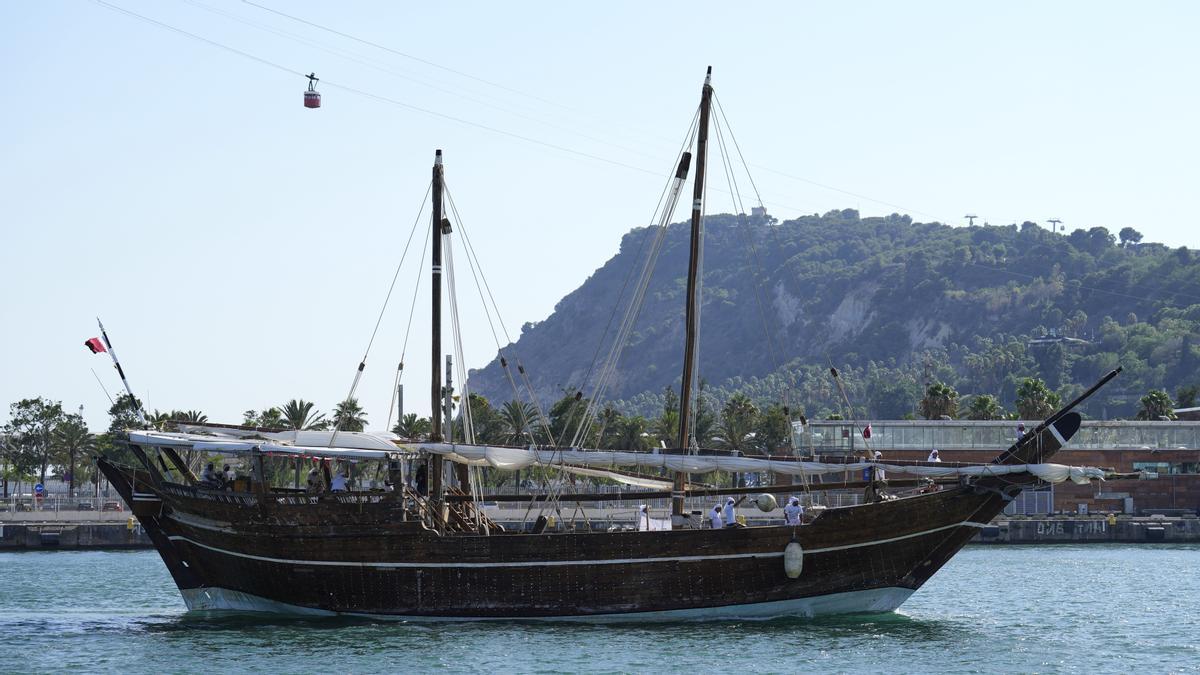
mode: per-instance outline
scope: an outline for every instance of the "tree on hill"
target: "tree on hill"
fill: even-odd
[[[1197,406],[1197,397],[1200,392],[1200,388],[1193,386],[1182,387],[1177,391],[1175,408],[1188,408]]]
[[[952,419],[957,415],[959,393],[954,388],[942,382],[934,382],[929,385],[919,405],[920,414],[927,420],[936,420],[945,417]]]
[[[1020,419],[1033,420],[1046,418],[1061,406],[1061,399],[1058,394],[1050,390],[1040,378],[1024,378],[1017,389],[1017,394],[1015,403]]]
[[[1136,419],[1157,421],[1164,418],[1174,419],[1174,404],[1168,394],[1162,390],[1152,390],[1139,400],[1139,409]]]
[[[968,407],[967,419],[972,420],[998,420],[1004,418],[1004,412],[997,398],[989,393],[973,396]]]
[[[1132,227],[1125,227],[1120,230],[1118,234],[1121,246],[1127,248],[1135,245],[1142,241],[1143,235]]]

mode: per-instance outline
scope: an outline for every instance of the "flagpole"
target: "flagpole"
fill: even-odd
[[[98,324],[108,352],[131,400],[137,405],[136,412],[142,424],[147,424],[147,420],[144,414],[141,406],[136,397],[133,393],[121,366],[112,344],[108,336],[101,320],[97,317]]]

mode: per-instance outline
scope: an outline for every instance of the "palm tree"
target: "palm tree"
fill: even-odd
[[[715,439],[719,447],[736,451],[743,451],[750,448],[758,415],[758,410],[748,397],[739,393],[730,398],[722,410],[721,418],[717,426]]]
[[[360,432],[364,430],[367,419],[367,414],[355,398],[349,398],[337,405],[333,414],[333,420],[336,430],[343,431]]]
[[[193,423],[206,423],[208,419],[207,415],[200,411],[194,410],[187,410],[189,411],[179,413],[180,415],[179,420],[181,421]]]
[[[67,472],[69,476],[69,496],[75,496],[76,474],[75,469],[77,455],[95,450],[96,444],[95,436],[90,433],[85,422],[79,415],[68,415],[65,420],[54,429],[52,441],[57,452],[65,454],[68,460],[67,465]]]
[[[947,384],[940,382],[934,382],[928,386],[926,392],[919,405],[919,412],[926,420],[934,420],[946,417],[953,419],[957,414],[959,394],[954,388]]]
[[[647,449],[647,436],[646,432],[647,422],[642,416],[633,416],[621,419],[618,428],[614,444],[615,449],[626,451],[642,451]]]
[[[319,428],[323,423],[324,415],[315,411],[315,404],[301,399],[293,399],[285,403],[279,410],[285,427],[295,430],[311,430]]]
[[[403,416],[392,429],[392,432],[407,440],[420,440],[427,437],[431,429],[431,422],[429,418],[423,418],[414,413],[410,413]]]
[[[968,410],[967,419],[972,420],[994,420],[1003,419],[1004,412],[995,396],[988,394],[982,394],[972,397]]]
[[[1026,378],[1021,381],[1016,393],[1016,406],[1020,418],[1028,420],[1043,419],[1047,417],[1061,405],[1061,399],[1058,394],[1048,389],[1044,381],[1038,378]]]
[[[510,400],[503,404],[499,412],[502,442],[509,444],[523,444],[532,437],[532,427],[537,417],[537,410],[533,404],[516,400]]]
[[[152,427],[161,431],[168,430],[168,423],[174,419],[174,412],[164,412],[156,409],[147,416],[147,421]]]
[[[1174,404],[1168,394],[1163,390],[1152,390],[1140,399],[1140,408],[1136,416],[1141,420],[1159,420],[1163,418],[1174,419]]]
[[[286,428],[286,423],[279,408],[275,407],[271,407],[262,411],[258,417],[258,426],[269,428]]]
[[[662,414],[652,422],[650,431],[654,439],[657,443],[664,444],[668,447],[678,447],[679,420],[679,412],[676,408],[675,410],[664,410]]]

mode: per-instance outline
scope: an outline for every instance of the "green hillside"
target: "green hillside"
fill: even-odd
[[[1173,395],[1200,382],[1200,262],[1191,250],[1141,242],[1141,235],[1126,227],[1119,238],[1101,226],[1059,235],[1036,225],[956,227],[912,222],[908,216],[864,218],[846,209],[779,223],[720,215],[706,218],[700,374],[717,404],[740,390],[762,405],[784,401],[813,415],[844,412],[827,371],[831,363],[842,371],[855,414],[891,418],[916,413],[926,380],[946,382],[964,396],[992,393],[1011,411],[1020,379],[1037,376],[1066,398],[1120,363],[1126,372],[1087,409],[1092,416],[1132,416],[1140,397],[1152,389],[1164,389]],[[612,339],[610,320],[630,269],[640,265],[650,228],[638,228],[623,236],[619,252],[579,287],[561,300],[546,320],[525,325],[509,356],[522,360],[538,397],[546,404],[579,387],[590,396],[589,372]],[[625,411],[651,415],[662,409],[663,388],[678,388],[682,356],[682,310],[687,258],[687,224],[671,225],[638,321],[606,397]],[[472,389],[496,402],[514,398],[512,389],[497,360],[472,373]]]

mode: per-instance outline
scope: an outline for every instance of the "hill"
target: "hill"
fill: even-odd
[[[1060,235],[1035,225],[953,227],[937,223],[914,223],[908,216],[861,218],[855,210],[842,210],[781,222],[716,214],[706,219],[699,373],[717,402],[740,390],[764,405],[785,400],[813,415],[844,412],[827,373],[830,363],[842,370],[856,414],[896,418],[915,411],[926,381],[946,382],[963,394],[992,394],[1011,409],[1019,379],[1035,375],[1066,397],[1120,363],[1126,372],[1089,410],[1095,417],[1131,414],[1139,398],[1152,388],[1176,391],[1200,382],[1200,263],[1193,251],[1144,242],[1132,227],[1121,230],[1119,238],[1101,226]],[[637,228],[623,236],[618,253],[561,301],[544,321],[526,324],[509,354],[524,362],[533,387],[544,405],[579,387],[590,395],[591,370],[612,339],[613,311],[631,269],[640,268],[650,228]],[[682,358],[682,321],[687,259],[687,224],[670,225],[642,310],[607,395],[621,410],[646,414],[660,410],[664,388],[678,389]],[[514,398],[498,359],[471,374],[472,389],[496,402]]]

